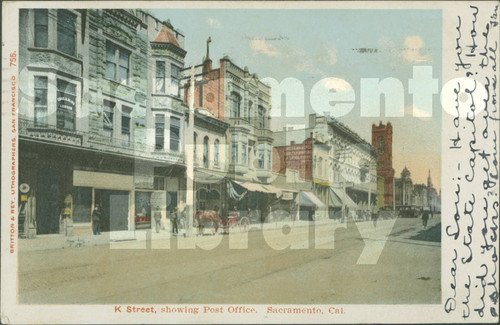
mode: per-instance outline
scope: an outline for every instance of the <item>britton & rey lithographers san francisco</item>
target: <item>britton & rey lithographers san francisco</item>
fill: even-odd
[[[8,324],[112,323],[498,323],[499,126],[498,79],[499,2],[477,2],[183,1],[44,1],[9,1],[2,3],[2,117],[1,322]]]

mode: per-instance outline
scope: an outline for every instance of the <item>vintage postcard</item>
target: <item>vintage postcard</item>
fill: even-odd
[[[1,322],[8,324],[123,323],[497,323],[499,319],[498,281],[499,167],[499,1],[470,2],[188,1],[7,1],[2,3],[2,115]]]

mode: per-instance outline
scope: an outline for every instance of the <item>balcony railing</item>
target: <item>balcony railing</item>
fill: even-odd
[[[144,143],[137,141],[132,141],[121,138],[114,138],[86,132],[62,129],[52,125],[35,123],[33,120],[19,118],[19,136],[22,138],[60,144],[80,148],[92,149],[102,152],[114,153],[128,155],[133,157],[160,160],[166,162],[184,164],[184,151],[175,152],[160,150],[156,150],[153,146],[149,146]]]

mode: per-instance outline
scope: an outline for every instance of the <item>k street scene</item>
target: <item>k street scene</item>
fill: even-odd
[[[240,304],[439,304],[441,300],[441,80],[441,10],[278,10],[97,9],[32,8],[19,10],[18,86],[19,234],[18,302],[22,304]],[[330,307],[337,314],[345,309]],[[267,308],[272,313],[282,309]]]

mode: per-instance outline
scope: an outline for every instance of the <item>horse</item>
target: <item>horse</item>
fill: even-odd
[[[212,222],[214,226],[214,234],[216,234],[218,230],[221,220],[221,219],[218,212],[213,210],[198,210],[196,211],[195,211],[193,220],[198,223],[198,235],[203,234],[204,228],[205,223]]]

